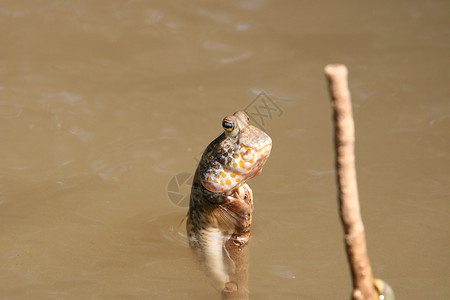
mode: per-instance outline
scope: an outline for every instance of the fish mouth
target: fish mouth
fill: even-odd
[[[272,143],[269,143],[267,144],[261,148],[258,152],[259,153],[265,154],[266,153],[270,153],[272,145]]]
[[[254,159],[258,161],[262,159],[266,160],[269,154],[270,154],[272,143],[269,143],[267,144],[255,152],[251,157],[249,156],[244,156],[243,159],[246,162],[248,162]]]

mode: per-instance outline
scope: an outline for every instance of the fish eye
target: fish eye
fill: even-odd
[[[222,125],[225,131],[230,132],[232,132],[235,127],[235,120],[229,117],[227,117],[223,119]]]

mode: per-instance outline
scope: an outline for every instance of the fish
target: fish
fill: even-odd
[[[272,146],[272,140],[265,132],[249,123],[249,117],[244,111],[238,111],[222,120],[223,133],[211,142],[204,151],[195,173],[192,185],[186,227],[190,247],[194,250],[199,260],[201,267],[208,277],[212,279],[213,285],[221,291],[229,280],[229,274],[235,271],[233,265],[224,245],[236,231],[240,231],[249,226],[250,216],[253,210],[253,192],[246,182],[250,179],[259,175],[271,152]]]

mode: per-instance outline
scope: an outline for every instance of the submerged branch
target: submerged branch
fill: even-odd
[[[251,232],[250,233],[253,207],[253,197],[252,192],[248,185],[244,185],[236,192],[235,197],[246,203],[251,209],[248,213],[248,218],[244,225],[241,229],[237,229],[229,240],[227,241],[225,246],[234,264],[235,270],[230,276],[230,282],[226,283],[225,287],[222,292],[222,299],[230,300],[233,299],[248,299],[248,262],[245,253],[245,247],[250,238]]]

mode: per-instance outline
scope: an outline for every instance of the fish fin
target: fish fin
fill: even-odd
[[[229,194],[230,195],[224,194],[210,193],[209,197],[205,196],[203,199],[203,203],[202,208],[207,211],[207,214],[215,218],[220,226],[232,233],[236,231],[236,229],[241,230],[248,228],[250,226],[251,216],[253,209],[253,198],[252,191],[248,185],[245,184],[236,190]]]
[[[185,220],[186,220],[188,216],[187,215],[183,217],[177,227],[177,231],[181,230],[180,229],[180,227]]]
[[[250,225],[250,216],[252,212],[253,207],[244,201],[240,199],[233,196],[227,196],[227,201],[221,205],[217,205],[211,212],[211,213],[217,220],[220,226],[224,227],[232,232],[233,232],[237,229],[242,230]]]

